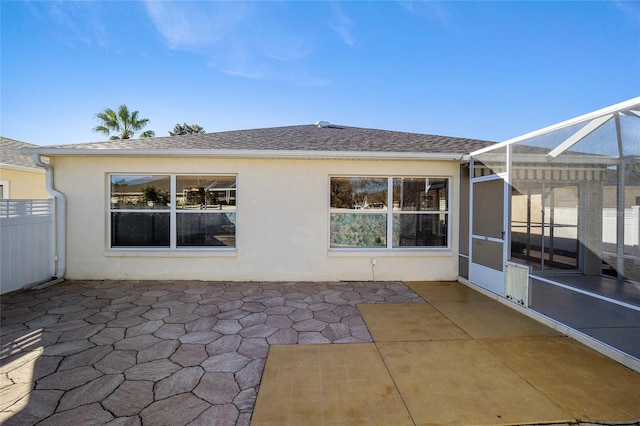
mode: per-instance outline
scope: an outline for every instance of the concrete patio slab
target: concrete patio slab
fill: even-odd
[[[463,302],[467,301],[486,302],[492,301],[492,299],[466,286],[462,285],[458,282],[444,281],[414,281],[404,283],[413,290],[425,300],[429,303],[436,302]]]
[[[576,419],[586,422],[608,422],[631,423],[640,421],[640,375],[572,339],[564,337],[529,337],[514,339],[480,340],[479,344],[551,399]]]
[[[410,425],[414,424],[374,344],[352,344],[348,345],[327,345],[320,347],[299,345],[273,346],[270,351],[252,421],[253,426],[318,425]]]
[[[416,424],[501,424],[550,423],[568,422],[574,420],[569,414],[490,354],[473,340],[451,340],[446,341],[412,342],[381,342],[376,344]]]
[[[491,300],[487,302],[470,301],[458,302],[431,302],[431,305],[468,334],[475,339],[484,339],[535,336],[560,336],[558,332],[530,318],[523,315],[499,302]]]
[[[376,342],[422,341],[435,340],[447,340],[470,339],[468,335],[452,322],[434,308],[426,303],[417,303],[415,304],[391,304],[369,305],[358,305],[359,310],[371,334]]]

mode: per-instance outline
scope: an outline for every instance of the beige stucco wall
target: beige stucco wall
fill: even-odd
[[[68,240],[67,279],[226,280],[230,281],[269,280],[280,281],[373,280],[371,258],[376,257],[375,280],[455,280],[457,276],[458,223],[458,164],[454,162],[396,161],[215,159],[197,158],[75,158],[53,158],[56,186],[68,197]],[[125,253],[109,249],[108,220],[108,173],[129,174],[237,174],[237,251],[228,253],[162,251],[157,254],[133,249]],[[452,226],[451,250],[407,252],[373,251],[337,251],[328,249],[328,221],[329,179],[331,175],[451,176],[450,222]]]
[[[45,199],[50,197],[45,187],[45,174],[43,170],[41,171],[36,170],[32,171],[8,169],[0,166],[0,181],[7,182],[9,189],[9,196],[4,198],[17,199]]]

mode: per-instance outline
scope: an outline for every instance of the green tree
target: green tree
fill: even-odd
[[[102,133],[108,136],[112,132],[117,134],[110,136],[110,140],[131,139],[135,133],[143,129],[149,122],[149,118],[140,118],[138,110],[130,112],[126,105],[122,104],[117,111],[107,108],[100,113],[96,114],[96,118],[102,123],[94,128],[93,131]],[[141,133],[140,138],[154,137],[156,132],[148,130]]]
[[[206,132],[200,125],[196,124],[189,125],[185,122],[182,126],[178,123],[174,127],[173,131],[169,131],[169,135],[172,136],[190,134],[201,134]]]

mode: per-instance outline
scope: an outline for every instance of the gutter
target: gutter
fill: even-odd
[[[55,208],[56,230],[55,241],[56,251],[55,255],[56,259],[56,269],[55,274],[50,281],[40,284],[26,286],[25,289],[30,288],[40,289],[63,281],[66,273],[66,250],[67,246],[66,233],[66,209],[67,203],[66,196],[61,192],[55,189],[53,179],[53,166],[43,162],[40,156],[42,154],[33,153],[32,158],[35,164],[40,167],[44,168],[45,172],[45,182],[47,190],[55,200]]]
[[[459,161],[463,154],[454,152],[444,153],[416,152],[349,151],[283,150],[255,149],[248,150],[238,149],[165,149],[155,148],[133,149],[129,148],[117,149],[71,148],[34,148],[15,150],[20,153],[32,155],[36,154],[50,156],[89,156],[170,157],[179,156],[192,157],[243,158],[264,159],[268,158],[281,159],[343,159],[366,160],[422,160],[445,161]]]

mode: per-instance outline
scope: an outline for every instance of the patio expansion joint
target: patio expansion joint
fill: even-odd
[[[378,344],[374,340],[374,344],[377,352],[382,362],[385,367],[386,371],[394,385],[410,418],[414,425],[417,425],[417,423],[409,408],[409,406],[404,395],[400,390],[399,386],[385,358],[382,353]]]

